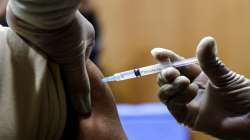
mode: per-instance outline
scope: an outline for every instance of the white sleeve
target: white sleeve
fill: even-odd
[[[78,8],[80,1],[81,0],[10,0],[8,5],[12,10],[12,11],[17,17],[26,22],[37,28],[44,29],[57,29],[66,25],[71,21],[73,20],[75,13]]]
[[[95,36],[94,33],[94,29],[90,23],[77,11],[80,0],[10,0],[7,11],[7,17],[8,23],[12,29],[14,31],[33,47],[43,51],[47,55],[49,60],[51,60],[60,65],[60,67],[63,76],[67,79],[64,85],[68,91],[72,104],[77,111],[82,114],[88,112],[90,105],[90,96],[86,64],[87,56],[86,52],[94,45]]]

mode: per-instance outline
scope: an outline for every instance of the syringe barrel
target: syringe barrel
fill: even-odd
[[[138,69],[130,70],[114,74],[113,76],[108,77],[104,78],[104,81],[109,81],[107,82],[114,81],[118,81],[123,80],[130,79],[142,76],[158,73],[165,68],[170,67],[180,67],[192,64],[194,64],[198,63],[198,60],[194,57],[195,58],[184,59],[186,60],[179,61],[172,63],[170,61],[165,63],[157,64],[144,67]]]
[[[152,65],[144,67],[138,69],[130,70],[115,74],[114,76],[116,77],[120,77],[117,79],[121,80],[124,80],[138,77],[152,74],[159,73],[162,69],[167,67],[168,66],[170,65],[154,64],[156,65]]]
[[[139,69],[141,76],[143,76],[157,73],[161,71],[164,67],[163,65],[159,64],[154,64],[156,65],[152,65],[140,68]]]
[[[129,79],[137,77],[136,76],[134,72],[134,70],[127,70],[129,71],[125,71],[120,73],[114,74],[114,76],[119,77],[119,80],[124,80]]]

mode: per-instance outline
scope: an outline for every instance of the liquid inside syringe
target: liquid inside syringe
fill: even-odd
[[[193,64],[198,64],[198,61],[196,57],[191,58],[187,59],[186,59],[179,61],[171,63],[170,61],[165,63],[157,64],[144,67],[136,69],[126,71],[114,74],[114,75],[107,77],[103,78],[102,81],[105,82],[118,81],[130,79],[138,77],[140,77],[152,74],[158,73],[162,70],[168,67],[176,67],[176,68]]]

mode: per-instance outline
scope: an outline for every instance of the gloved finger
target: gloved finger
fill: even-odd
[[[194,84],[190,84],[186,89],[181,92],[180,92],[166,102],[166,104],[170,112],[171,112],[178,122],[183,123],[190,126],[190,125],[194,123],[194,116],[197,115],[197,108],[196,110],[192,107],[194,106],[189,106],[188,103],[193,100],[197,93],[197,89],[198,89],[196,85]]]
[[[205,89],[207,85],[208,81],[208,77],[203,73],[205,72],[201,72],[199,76],[198,76],[193,80],[194,81],[192,82],[198,86],[198,88],[203,89]]]
[[[184,60],[184,58],[180,56],[173,52],[173,51],[161,48],[154,48],[156,49],[152,49],[151,52],[152,56],[161,63],[171,60],[169,61],[174,62]],[[199,66],[198,66],[194,64],[193,65],[185,66],[178,68],[182,74],[186,76],[191,80],[192,80],[201,72]]]
[[[195,84],[193,83],[189,85],[186,89],[181,92],[178,93],[174,98],[170,99],[172,101],[179,104],[186,104],[190,102],[196,95],[198,90],[198,86]]]
[[[163,70],[162,71],[159,75],[158,73],[157,81],[159,86],[161,86],[167,83],[170,83],[174,81],[174,79],[176,79],[179,75],[180,77],[180,72],[176,69],[172,67],[168,67],[170,68],[167,68]]]
[[[227,82],[233,78],[231,75],[232,75],[232,72],[230,72],[229,68],[227,68],[217,56],[217,45],[215,39],[211,37],[204,37],[200,42],[197,48],[197,56],[201,67],[205,74],[206,74],[213,84],[219,87],[224,85]]]
[[[177,95],[186,90],[186,89],[189,85],[190,84],[190,80],[186,77],[184,76],[180,76],[178,77],[174,80],[172,84],[166,84],[161,87],[159,91],[158,95],[160,99],[163,103],[166,103],[171,99],[175,98]]]
[[[203,73],[200,74],[200,75],[196,77],[192,83],[190,84],[185,93],[187,93],[183,95],[183,96],[187,96],[188,93],[189,96],[185,98],[188,98],[184,100],[186,101],[185,112],[186,112],[185,121],[183,121],[184,124],[189,126],[189,127],[193,128],[196,119],[198,114],[199,114],[200,108],[202,103],[204,103],[204,97],[202,96],[205,96],[204,92],[208,82],[208,80],[207,76]],[[174,103],[172,103],[173,108],[174,107]],[[175,102],[177,102],[176,100]]]
[[[185,58],[183,57],[182,57],[170,50],[162,48],[155,48],[151,50],[151,53],[154,58],[161,63],[162,62],[164,62],[170,59],[172,62],[179,61],[179,60],[183,60]]]
[[[201,103],[205,102],[201,99],[205,99],[201,96],[204,96],[204,90],[207,84],[207,78],[202,72],[194,81],[194,82],[189,85],[184,91],[176,95],[171,101],[171,98],[167,104],[167,105],[171,113],[175,116],[178,121],[187,125],[192,128],[194,124],[198,114],[200,110]]]

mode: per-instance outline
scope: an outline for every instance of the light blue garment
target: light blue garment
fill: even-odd
[[[170,113],[167,111],[167,107],[159,103],[147,103],[149,104],[133,105],[128,105],[124,104],[122,105],[118,105],[118,109],[119,115],[121,119],[122,125],[129,139],[130,140],[189,140],[189,136],[188,129],[185,127],[177,123]]]

